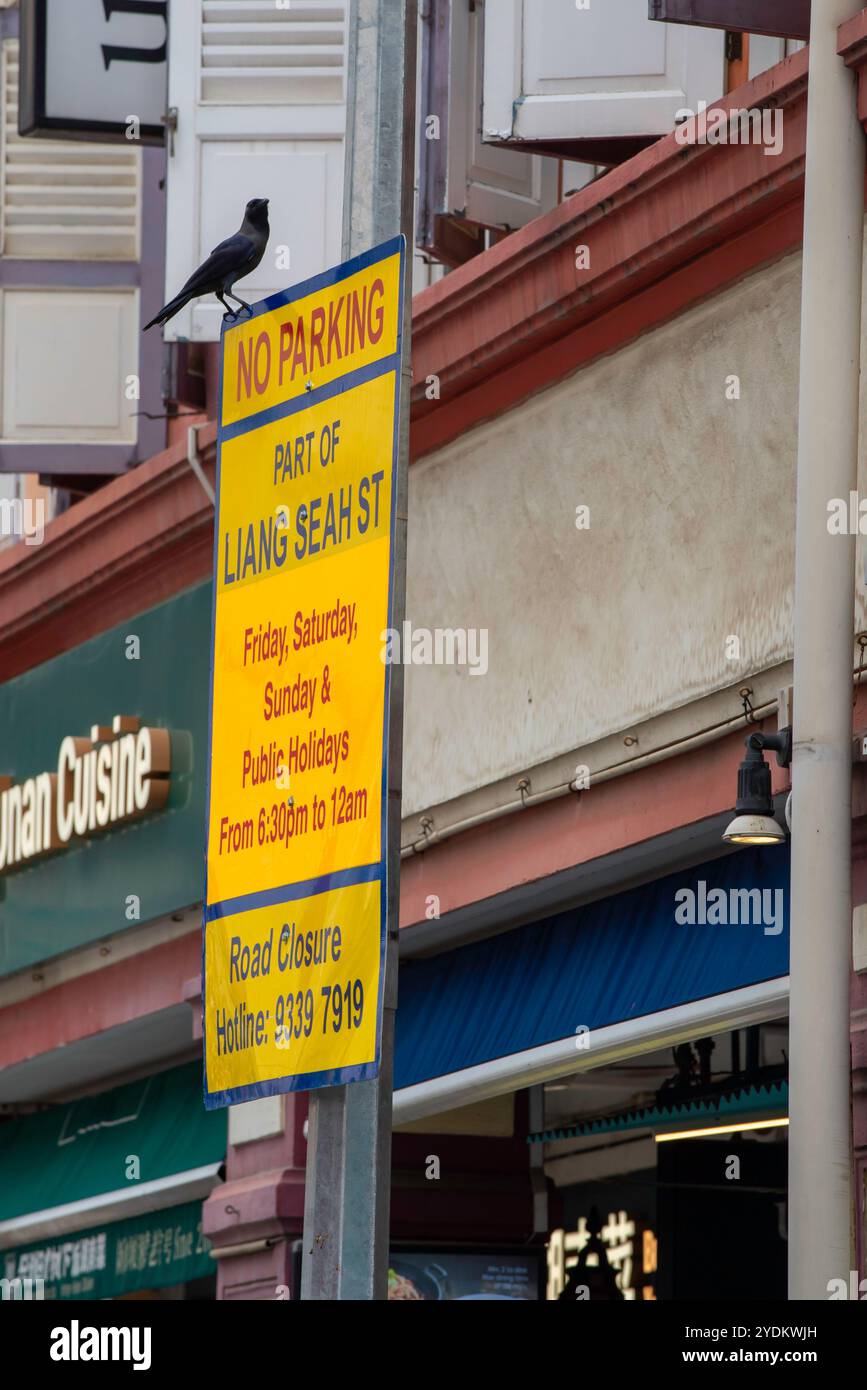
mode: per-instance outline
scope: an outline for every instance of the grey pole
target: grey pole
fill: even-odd
[[[849,1004],[851,968],[851,769],[854,576],[855,538],[828,534],[828,502],[857,488],[858,419],[865,139],[858,119],[856,81],[837,53],[837,26],[858,11],[863,0],[813,0],[810,39],[802,293],[796,533],[791,931],[789,1195],[789,1297],[798,1300],[828,1299],[828,1281],[850,1275],[852,1223]]]
[[[403,665],[391,666],[388,747],[388,897],[381,1063],[377,1080],[310,1092],[301,1294],[305,1300],[384,1300],[387,1293],[394,1023],[396,1005],[403,727]],[[407,247],[397,481],[393,627],[402,631],[405,607],[407,487],[411,374],[410,351],[414,192],[417,0],[351,0],[347,40],[347,105],[342,256],[344,260],[403,232]]]

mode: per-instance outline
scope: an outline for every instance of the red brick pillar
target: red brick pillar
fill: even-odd
[[[204,1231],[217,1254],[218,1300],[272,1300],[289,1298],[292,1281],[291,1246],[302,1235],[306,1154],[304,1131],[307,1112],[307,1096],[285,1095],[251,1105],[255,1108],[234,1107],[229,1119],[226,1181],[215,1188],[203,1207]]]

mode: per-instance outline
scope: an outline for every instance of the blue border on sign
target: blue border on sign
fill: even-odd
[[[209,1110],[276,1095],[374,1079],[378,1074],[382,1040],[388,889],[388,726],[391,685],[391,662],[385,665],[382,753],[380,856],[379,862],[209,905],[207,890],[207,848],[210,814],[216,599],[219,555],[222,443],[253,428],[277,420],[393,370],[395,378],[391,484],[392,505],[387,613],[387,628],[394,626],[394,561],[397,515],[397,475],[406,258],[406,238],[401,234],[284,292],[280,292],[252,305],[253,313],[240,322],[222,326],[220,344],[218,427],[217,431],[212,612],[209,674],[208,740],[202,941],[202,1054],[204,1105]],[[380,952],[375,1051],[374,1061],[325,1071],[269,1079],[210,1093],[207,1076],[206,979],[206,933],[208,925],[234,912],[315,895],[349,883],[371,882],[380,881]],[[375,363],[356,370],[318,389],[238,423],[245,429],[222,425],[224,339],[227,331],[341,281],[397,253],[400,258],[396,351]]]
[[[320,894],[347,886],[375,881],[381,874],[382,862],[378,861],[372,864],[349,868],[272,889],[268,889],[226,900],[205,908],[205,921],[215,921],[258,908],[277,905]]]
[[[356,369],[322,386],[226,426],[222,433],[223,443],[239,437],[253,430],[300,412],[322,402],[340,395],[344,392],[394,371],[400,371],[399,351]]]
[[[276,1095],[310,1090],[328,1086],[375,1079],[379,1072],[378,1061],[334,1070],[309,1073],[250,1084],[219,1092],[205,1093],[205,1108],[210,1110]]]

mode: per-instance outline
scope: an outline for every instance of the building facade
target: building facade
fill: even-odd
[[[786,846],[734,850],[724,843],[746,734],[791,724],[798,335],[808,52],[776,50],[721,105],[780,111],[786,139],[770,154],[762,144],[683,144],[655,109],[633,125],[587,130],[568,158],[594,168],[602,139],[632,140],[624,160],[462,261],[415,297],[407,617],[430,647],[407,640],[400,966],[392,1191],[393,1297],[558,1296],[584,1276],[600,1298],[784,1297],[785,1287],[789,864]],[[0,1242],[8,1278],[43,1278],[47,1297],[294,1298],[304,1194],[306,1096],[286,1095],[206,1114],[201,1105],[201,916],[213,506],[197,470],[214,484],[217,406],[215,316],[205,305],[189,330],[205,344],[194,443],[170,421],[164,446],[47,523],[43,544],[0,551],[0,1065]],[[867,785],[859,762],[853,802],[853,1268],[867,1276]],[[485,122],[509,107],[521,129],[493,126],[508,144],[536,138],[531,158],[558,162],[557,133],[538,125],[551,62],[531,34],[522,105],[493,90]],[[867,727],[862,677],[867,554],[860,536],[853,613],[853,740]],[[223,141],[220,86],[205,99],[188,139]],[[247,112],[244,138],[293,141],[267,104]],[[455,249],[449,200],[429,209],[427,251]],[[700,47],[718,74],[681,91],[715,98],[725,85],[720,35]],[[866,22],[841,32],[841,54],[863,81]],[[577,75],[555,119],[574,125],[593,74]],[[324,170],[341,125],[307,135]],[[67,836],[57,843],[38,808],[63,806]],[[149,792],[124,781],[140,739]],[[783,817],[789,773],[773,766],[773,792]],[[705,1259],[726,1244],[744,1255]]]

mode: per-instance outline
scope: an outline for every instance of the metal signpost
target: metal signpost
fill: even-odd
[[[391,667],[388,716],[387,923],[381,1063],[377,1080],[312,1092],[310,1102],[302,1284],[302,1299],[385,1299],[387,1286],[394,1012],[396,1007],[403,709],[403,667]],[[409,249],[413,244],[417,0],[352,0],[347,48],[347,104],[343,252],[345,258],[401,231]],[[401,631],[405,604],[406,532],[410,386],[411,270],[408,264],[403,309],[402,361],[398,432],[391,625]]]
[[[252,315],[224,323],[222,344],[210,721],[208,838],[203,955],[205,1102],[209,1109],[295,1089],[311,1091],[302,1297],[329,1299],[386,1296],[399,859],[403,667],[385,662],[385,630],[401,626],[404,614],[409,383],[406,236],[412,225],[414,146],[415,2],[401,8],[405,26],[385,25],[385,5],[364,0],[350,14],[344,264],[254,306]]]

